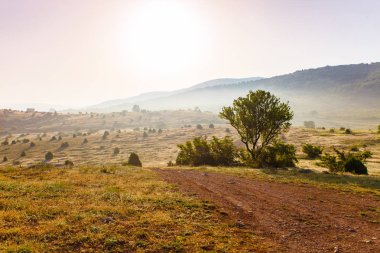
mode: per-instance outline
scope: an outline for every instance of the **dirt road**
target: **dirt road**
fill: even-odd
[[[236,226],[246,229],[252,229],[257,234],[266,238],[271,242],[279,246],[282,252],[334,252],[338,253],[350,252],[354,253],[363,252],[380,253],[380,226],[379,222],[380,198],[366,195],[364,197],[357,194],[329,189],[324,189],[306,185],[278,183],[237,177],[216,173],[207,173],[189,170],[168,170],[154,169],[166,181],[178,185],[179,189],[190,195],[195,195],[202,199],[207,200],[217,205],[220,209],[222,214],[226,215]]]

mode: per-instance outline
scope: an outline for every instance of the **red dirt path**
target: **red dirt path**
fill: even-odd
[[[380,252],[380,225],[374,221],[379,220],[380,199],[374,196],[367,195],[363,196],[356,194],[329,189],[319,188],[307,185],[278,183],[252,179],[248,179],[217,173],[207,173],[190,170],[168,170],[154,169],[166,181],[178,185],[179,189],[190,195],[195,195],[202,199],[210,201],[219,207],[223,214],[228,215],[231,222],[235,222],[237,226],[253,230],[256,234],[265,238],[279,247],[281,252],[288,252],[297,253],[330,252],[375,253]]]

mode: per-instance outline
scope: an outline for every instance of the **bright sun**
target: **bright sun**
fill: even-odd
[[[127,29],[123,43],[126,48],[126,56],[139,70],[164,74],[187,69],[196,64],[197,57],[202,54],[202,38],[204,38],[202,31],[202,24],[199,17],[191,7],[179,1],[159,1],[150,1],[142,3],[128,18],[127,25]]]

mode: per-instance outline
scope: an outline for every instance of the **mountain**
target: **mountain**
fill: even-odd
[[[154,100],[171,96],[203,88],[209,88],[222,85],[228,85],[240,83],[246,81],[254,81],[262,79],[262,77],[250,77],[248,78],[224,78],[211,80],[192,86],[188,88],[171,91],[161,91],[145,93],[135,96],[123,99],[118,99],[106,101],[95,105],[84,108],[82,111],[107,111],[105,112],[114,111],[127,110],[135,104],[143,104],[148,101]]]

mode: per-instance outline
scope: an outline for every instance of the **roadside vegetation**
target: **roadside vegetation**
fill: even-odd
[[[265,252],[271,247],[264,243],[248,229],[238,227],[224,219],[219,210],[210,203],[184,196],[169,184],[164,182],[153,172],[147,169],[128,167],[109,166],[103,167],[45,168],[32,169],[9,167],[0,167],[0,217],[2,221],[0,225],[1,252],[119,252],[173,252],[200,251],[240,252],[244,251]]]

